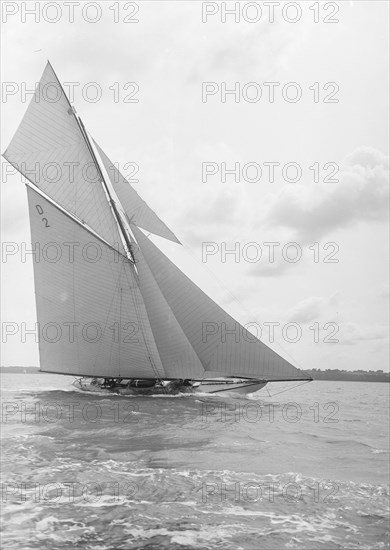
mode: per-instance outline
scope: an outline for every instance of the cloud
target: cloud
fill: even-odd
[[[189,84],[209,78],[213,80],[223,78],[235,82],[246,78],[253,80],[254,67],[257,75],[261,75],[265,81],[276,75],[288,65],[290,57],[294,55],[295,50],[307,39],[307,28],[302,29],[301,33],[297,34],[292,27],[276,21],[271,25],[267,24],[265,20],[254,25],[249,24],[239,25],[233,23],[232,18],[230,24],[220,25],[220,17],[209,18],[207,26],[210,31],[204,33],[204,25],[201,38],[197,42],[195,49],[192,42],[187,41],[188,29],[184,27],[182,31],[174,34],[183,54],[183,71]]]
[[[379,294],[379,298],[383,298],[387,300],[389,299],[390,295],[390,290],[389,285],[384,285],[380,291]]]
[[[237,238],[233,238],[235,223],[239,221],[240,215],[244,207],[244,199],[243,194],[235,193],[233,189],[226,187],[217,186],[209,189],[206,193],[199,192],[196,188],[188,189],[186,195],[180,219],[178,223],[181,227],[181,234],[184,242],[194,246],[199,246],[203,242],[215,241],[221,245],[231,240],[237,242]]]
[[[340,292],[336,292],[328,298],[313,296],[305,299],[297,304],[292,308],[291,308],[287,314],[287,320],[290,322],[295,322],[305,324],[314,321],[318,321],[329,307],[335,308],[340,302]]]
[[[293,263],[288,263],[282,259],[280,260],[276,260],[272,262],[267,261],[263,263],[261,261],[258,263],[253,265],[248,271],[250,275],[261,277],[277,277],[281,276],[287,272],[292,266],[297,265]]]
[[[339,340],[339,344],[344,345],[355,345],[364,341],[387,341],[389,337],[389,327],[384,325],[363,326],[363,327],[355,323],[350,322],[340,323],[338,334],[334,336]]]
[[[341,170],[338,175],[339,183],[324,183],[305,185],[292,185],[284,188],[280,193],[273,198],[265,220],[265,226],[280,226],[288,228],[294,231],[294,238],[301,242],[307,242],[322,238],[327,234],[337,229],[349,226],[359,222],[374,222],[386,220],[388,213],[388,204],[389,190],[388,186],[389,170],[389,158],[373,148],[361,147],[344,159],[340,166]]]

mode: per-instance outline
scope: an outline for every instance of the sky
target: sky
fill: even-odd
[[[294,23],[295,11],[283,11],[283,1],[276,9],[273,23],[263,2],[258,2],[262,12],[241,6],[236,15],[227,15],[224,23],[223,4],[230,8],[234,3],[161,1],[157,2],[75,2],[72,23],[66,3],[41,2],[35,15],[22,12],[36,3],[2,2],[2,153],[6,148],[27,108],[24,90],[33,90],[49,58],[66,90],[75,87],[72,101],[92,136],[125,174],[137,180],[131,184],[181,240],[183,248],[155,236],[151,239],[217,302],[242,323],[248,324],[265,341],[300,368],[388,370],[388,362],[388,134],[388,3],[383,1],[332,2],[327,12],[320,1],[318,14],[309,8],[313,2],[297,2],[301,18]],[[33,336],[22,339],[21,326],[32,329],[36,322],[32,262],[18,253],[2,257],[2,365],[39,365],[38,346]],[[18,245],[31,242],[25,185],[4,160],[2,167],[2,241]],[[3,333],[10,323],[16,323],[19,331],[12,336]],[[268,324],[276,322],[275,342],[270,342]],[[269,163],[276,163],[274,182],[269,176]],[[275,82],[273,102],[269,97],[270,82]],[[271,262],[270,246],[263,243],[274,243],[275,258]],[[295,343],[293,322],[301,336]],[[238,166],[237,175],[222,172]],[[126,163],[135,163],[138,168],[134,174]],[[223,95],[223,90],[236,89],[237,94]],[[224,255],[224,251],[234,249],[237,253]]]

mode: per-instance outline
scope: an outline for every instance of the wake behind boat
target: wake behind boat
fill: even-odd
[[[177,237],[138,194],[88,133],[82,121],[69,101],[50,63],[48,63],[22,121],[4,156],[26,179],[32,240],[37,316],[40,329],[39,347],[41,371],[82,377],[74,383],[82,391],[104,391],[127,395],[191,393],[253,393],[271,381],[308,381],[312,378],[279,355],[249,332],[192,282],[152,241],[143,231],[181,244]]]

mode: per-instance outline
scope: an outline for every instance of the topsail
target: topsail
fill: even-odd
[[[115,166],[95,141],[96,146],[105,168],[109,176],[112,186],[120,201],[129,220],[136,225],[144,229],[174,242],[180,243],[176,236],[138,194]]]

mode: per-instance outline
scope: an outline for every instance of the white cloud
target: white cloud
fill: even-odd
[[[389,285],[384,285],[380,291],[379,294],[379,298],[383,298],[387,300],[389,299],[390,294],[390,290]]]
[[[389,159],[379,151],[366,147],[361,147],[343,160],[339,177],[339,182],[335,183],[302,184],[285,187],[279,194],[274,196],[265,220],[265,226],[282,226],[293,230],[295,239],[301,242],[309,242],[323,237],[334,230],[360,222],[373,222],[385,220],[388,214],[389,205],[388,201],[389,193],[388,183],[389,173]]]
[[[389,327],[384,325],[362,326],[352,322],[346,322],[339,325],[339,331],[336,337],[341,345],[355,345],[361,342],[373,340],[387,341],[389,337]]]
[[[295,322],[305,324],[314,321],[318,321],[330,307],[334,308],[340,303],[340,292],[336,292],[328,298],[314,296],[306,298],[291,308],[287,314],[287,320],[290,322]]]
[[[281,276],[287,272],[292,266],[296,266],[297,264],[287,262],[282,259],[271,262],[267,262],[255,264],[249,269],[249,274],[254,276],[263,277],[277,277]]]

